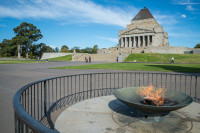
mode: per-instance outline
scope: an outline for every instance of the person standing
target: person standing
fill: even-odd
[[[85,63],[88,63],[88,60],[85,56]]]
[[[91,63],[91,57],[89,57],[89,63]]]
[[[174,57],[172,55],[171,62],[172,63],[174,63]]]

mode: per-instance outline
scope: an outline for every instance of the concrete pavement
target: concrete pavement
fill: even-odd
[[[87,64],[83,62],[73,62],[69,61],[67,62],[54,62],[25,64],[0,64],[0,132],[5,133],[13,133],[14,131],[14,120],[13,101],[13,97],[16,91],[20,89],[23,86],[27,84],[35,81],[52,77],[68,75],[79,74],[87,73],[106,72],[113,72],[118,70],[71,70],[64,69],[66,70],[54,69],[49,69],[47,68],[63,66],[78,65],[88,65],[88,62]],[[93,62],[90,64],[104,63],[106,62]]]
[[[88,70],[58,69],[49,69],[47,68],[63,66],[82,65],[89,65],[83,62],[73,62],[69,61],[67,62],[54,62],[25,64],[0,64],[0,119],[0,131],[3,133],[13,133],[14,131],[14,117],[13,104],[12,100],[15,93],[18,90],[23,86],[27,84],[35,81],[52,77],[77,74],[104,72],[122,72],[122,70],[110,70],[94,69]],[[93,62],[90,64],[104,63],[106,62]]]

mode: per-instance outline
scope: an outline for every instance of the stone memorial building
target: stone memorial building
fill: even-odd
[[[161,46],[169,46],[168,39],[168,34],[164,31],[162,26],[157,22],[150,12],[149,9],[144,7],[144,9],[141,9],[137,15],[132,19],[131,24],[128,24],[126,30],[120,30],[119,33],[119,44],[121,48],[129,47],[130,48],[137,48],[147,46],[156,46],[154,47]]]
[[[91,57],[93,62],[94,61],[103,61],[122,62],[129,54],[134,53],[172,53],[176,54],[191,53],[195,53],[193,49],[185,47],[173,47],[169,45],[168,40],[168,36],[167,32],[164,31],[163,28],[156,20],[147,8],[145,8],[140,10],[136,16],[132,19],[130,24],[127,25],[126,30],[120,30],[119,33],[119,43],[115,47],[99,49],[97,53],[98,54],[78,53],[73,53],[72,61],[84,61],[86,57],[87,58]]]

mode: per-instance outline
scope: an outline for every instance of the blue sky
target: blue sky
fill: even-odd
[[[198,43],[200,43],[200,0],[0,0],[0,42],[4,39],[10,39],[15,36],[13,28],[24,22],[32,23],[40,29],[44,37],[36,43],[42,42],[50,46],[59,48],[63,45],[66,45],[70,48],[77,46],[81,48],[92,47],[96,44],[101,48],[105,48],[114,47],[118,42],[118,36],[119,30],[122,30],[126,29],[126,25],[131,23],[131,19],[145,6],[148,8],[155,18],[163,27],[166,32],[168,32],[170,46],[183,46],[193,48]]]

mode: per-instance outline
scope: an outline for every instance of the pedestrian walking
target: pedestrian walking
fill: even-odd
[[[171,63],[174,63],[174,56],[172,56],[171,61]]]
[[[91,57],[89,57],[89,63],[91,63]]]
[[[88,60],[85,56],[85,63],[88,63]]]

